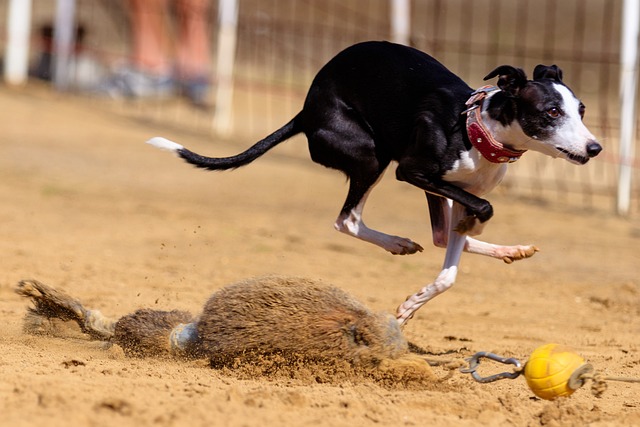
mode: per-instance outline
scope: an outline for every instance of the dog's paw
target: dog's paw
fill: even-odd
[[[524,246],[519,245],[510,247],[508,253],[501,257],[505,263],[510,264],[515,261],[531,257],[540,250],[534,245],[530,245]]]
[[[395,255],[406,255],[413,254],[417,252],[422,252],[424,247],[414,242],[409,239],[403,238],[398,237],[389,245],[384,249]]]
[[[480,220],[476,216],[470,215],[462,219],[457,225],[454,230],[459,233],[470,236],[475,236],[481,234],[484,228],[485,223],[480,222]]]

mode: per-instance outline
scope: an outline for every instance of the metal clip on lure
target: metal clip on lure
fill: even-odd
[[[536,349],[523,367],[520,361],[514,358],[507,358],[488,352],[478,352],[468,359],[469,364],[468,368],[461,368],[461,372],[471,374],[474,380],[481,383],[488,383],[504,379],[514,379],[523,374],[529,387],[536,396],[546,400],[551,400],[563,396],[568,396],[584,385],[587,379],[592,379],[593,367],[589,364],[585,363],[584,359],[567,347],[556,344],[547,344]],[[488,376],[481,376],[477,371],[483,357],[504,364],[510,364],[516,366],[512,372],[503,372]]]
[[[507,358],[488,352],[478,352],[466,360],[469,364],[468,368],[461,368],[460,372],[470,374],[474,380],[480,383],[488,383],[503,379],[514,379],[521,375],[522,371],[522,366],[520,361],[514,358]],[[510,364],[515,366],[514,372],[504,372],[484,377],[476,371],[480,364],[480,359],[485,358],[504,364]]]

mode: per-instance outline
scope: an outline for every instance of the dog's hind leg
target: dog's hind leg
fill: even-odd
[[[350,182],[350,189],[344,206],[334,225],[337,230],[357,238],[374,244],[382,248],[395,255],[405,255],[423,251],[423,247],[407,238],[390,235],[368,228],[364,223],[362,219],[363,210],[368,196],[373,188],[382,176],[380,172],[369,186],[366,180],[351,177]]]
[[[452,227],[451,224],[456,224],[467,215],[465,207],[448,199],[444,199],[449,205],[451,216],[449,223],[448,240],[443,268],[434,282],[424,287],[410,297],[397,308],[396,317],[400,325],[404,325],[408,320],[412,318],[416,311],[427,302],[449,289],[455,282],[457,275],[460,258],[466,243],[466,236],[461,234]]]
[[[425,192],[427,198],[429,209],[430,219],[432,230],[433,243],[436,247],[447,248],[449,227],[451,212],[451,206],[448,199]]]
[[[509,246],[493,244],[485,242],[467,236],[463,250],[466,252],[488,256],[495,258],[500,259],[509,264],[514,261],[532,257],[539,249],[533,245],[519,245]],[[434,246],[446,248],[448,244],[448,232],[451,207],[445,198],[427,193],[426,193],[429,205]]]
[[[332,102],[326,109],[332,113],[318,110],[322,103],[316,102],[305,105],[306,112],[314,120],[307,120],[307,128],[305,132],[308,138],[310,154],[314,161],[325,166],[344,172],[349,179],[349,191],[339,215],[334,224],[336,230],[376,245],[393,254],[402,255],[415,253],[424,250],[421,246],[407,238],[390,235],[369,228],[363,223],[362,215],[368,195],[380,179],[391,160],[390,156],[377,149],[372,130],[356,111],[341,103]]]

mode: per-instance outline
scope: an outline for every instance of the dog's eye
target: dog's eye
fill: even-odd
[[[579,113],[582,119],[583,118],[584,118],[586,108],[584,104],[580,103],[579,109]]]
[[[552,108],[551,108],[546,112],[550,117],[554,118],[558,118],[561,114],[559,109],[554,107]]]

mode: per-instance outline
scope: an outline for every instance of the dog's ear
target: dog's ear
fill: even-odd
[[[527,78],[525,73],[522,69],[507,65],[502,65],[497,68],[488,74],[484,79],[485,80],[491,79],[498,76],[498,81],[497,86],[503,91],[513,96],[518,95],[519,90],[525,86],[527,82]]]
[[[546,66],[541,64],[536,66],[534,70],[533,75],[534,80],[548,79],[552,79],[562,83],[562,70],[556,65]]]
[[[516,119],[517,107],[517,99],[504,91],[500,91],[491,97],[487,109],[489,116],[493,119],[498,121],[506,127]]]

